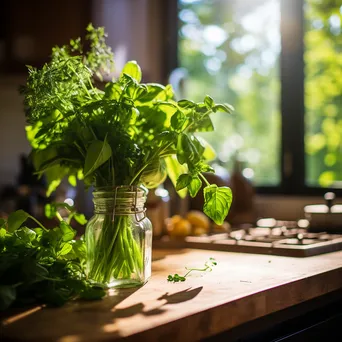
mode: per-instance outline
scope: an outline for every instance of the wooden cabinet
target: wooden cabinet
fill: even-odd
[[[221,342],[225,341],[236,342],[320,342],[325,340],[330,341],[342,341],[342,331],[341,327],[342,321],[342,291],[338,291],[304,302],[284,310],[265,316],[209,338],[204,339],[203,342]]]
[[[3,0],[0,3],[0,43],[1,48],[0,70],[6,73],[26,71],[25,65],[30,65],[39,66],[46,62],[53,46],[65,44],[69,42],[70,38],[84,35],[86,25],[91,21],[91,0],[54,0],[50,1],[32,0]]]
[[[39,67],[48,60],[53,46],[68,43],[71,38],[84,37],[86,27],[91,21],[96,27],[103,26],[108,34],[107,43],[114,51],[116,68],[120,71],[127,60],[137,60],[142,69],[145,82],[167,82],[168,70],[176,66],[170,64],[170,56],[174,51],[170,52],[170,43],[177,40],[173,36],[177,34],[175,23],[177,19],[177,9],[175,0],[43,0],[0,0],[0,72],[10,73],[17,72],[26,72],[25,64]],[[172,26],[168,20],[170,10],[173,14]],[[173,38],[167,34],[172,31]],[[169,23],[174,29],[168,29]]]

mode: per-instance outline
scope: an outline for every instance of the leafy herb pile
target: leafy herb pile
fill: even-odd
[[[19,210],[11,214],[6,221],[1,218],[0,225],[0,310],[4,310],[13,305],[27,305],[35,303],[43,303],[60,306],[67,301],[74,298],[97,299],[105,295],[103,288],[91,284],[87,279],[84,271],[86,254],[85,244],[83,240],[74,240],[76,232],[68,223],[72,217],[82,224],[86,223],[84,216],[77,213],[71,208],[63,203],[56,205],[48,205],[46,212],[50,218],[55,216],[60,218],[59,225],[52,229],[47,229],[38,221],[23,210]],[[62,220],[56,209],[60,207],[66,207],[71,210],[67,221]],[[38,228],[31,228],[22,226],[30,218]]]
[[[48,194],[54,191],[64,177],[68,176],[70,183],[75,186],[77,179],[83,179],[87,186],[110,187],[125,185],[142,186],[153,188],[162,183],[168,175],[179,193],[184,196],[187,190],[192,197],[196,196],[204,181],[204,213],[220,225],[227,216],[232,199],[231,190],[227,187],[219,187],[214,184],[209,184],[202,173],[215,171],[206,163],[214,156],[214,151],[205,140],[196,136],[196,132],[214,130],[210,114],[220,111],[231,113],[232,107],[227,104],[216,104],[210,96],[206,96],[201,104],[184,99],[176,101],[171,85],[164,86],[154,83],[141,84],[142,74],[139,65],[134,61],[127,62],[119,77],[105,83],[103,90],[95,86],[94,75],[100,77],[105,72],[111,70],[113,58],[110,49],[106,46],[104,29],[88,25],[86,38],[91,49],[84,53],[80,38],[71,41],[69,46],[55,47],[52,52],[51,60],[40,69],[29,67],[29,74],[26,85],[22,87],[21,91],[25,98],[25,111],[28,123],[27,135],[32,147],[32,160],[39,175],[45,174],[49,185]],[[104,258],[92,266],[96,281],[107,283],[113,274],[131,274],[138,271],[136,266],[124,261],[124,255],[130,254],[135,261],[140,259],[139,252],[127,232],[129,224],[126,217],[113,223],[107,222],[97,243],[88,246],[89,253],[95,250],[106,250]],[[116,254],[123,254],[119,261],[114,262]],[[108,271],[109,264],[113,271]]]
[[[187,270],[189,271],[183,276],[181,276],[177,274],[172,275],[168,275],[168,276],[167,280],[170,282],[184,282],[189,274],[194,271],[204,272],[209,271],[211,272],[213,267],[217,265],[217,263],[213,257],[209,258],[209,261],[205,262],[204,267],[202,268],[191,268],[185,267],[186,271]]]

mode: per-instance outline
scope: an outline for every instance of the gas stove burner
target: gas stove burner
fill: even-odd
[[[296,221],[281,220],[277,220],[273,218],[262,218],[257,221],[257,227],[268,228],[279,228],[288,229],[301,227],[303,226],[298,225],[298,222]],[[306,226],[302,228],[306,228],[308,226]],[[305,220],[301,220],[299,221],[303,221]]]
[[[327,240],[323,240],[304,238],[289,238],[287,239],[286,239],[278,241],[279,244],[288,245],[295,245],[299,246],[310,245],[317,243],[321,243],[323,241],[329,241]]]
[[[204,236],[188,236],[181,242],[172,242],[166,243],[162,242],[163,247],[194,248],[235,252],[278,255],[294,257],[305,257],[342,250],[342,235],[332,234],[325,232],[314,233],[299,227],[291,227],[287,225],[282,225],[274,227],[256,227],[236,230],[229,233],[219,234],[215,234]]]
[[[222,239],[218,241],[213,240],[213,243],[220,245],[226,245],[230,247],[226,250],[241,252],[245,252],[266,254],[283,255],[299,257],[303,257],[326,253],[342,249],[342,235],[332,234],[325,232],[316,233],[308,232],[306,229],[298,227],[291,227],[283,225],[279,227],[260,227],[250,228],[247,232],[242,230],[231,232],[227,239]]]
[[[332,234],[325,231],[313,232],[308,229],[308,220],[291,221],[277,220],[273,218],[259,219],[256,227],[247,227],[242,229],[234,230],[229,233],[214,234],[202,236],[188,236],[181,242],[174,242],[166,240],[168,243],[161,241],[161,247],[194,248],[225,251],[262,254],[269,254],[294,257],[306,257],[342,250],[342,234]]]

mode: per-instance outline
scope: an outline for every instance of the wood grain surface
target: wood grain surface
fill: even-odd
[[[60,308],[51,309],[38,307],[22,312],[9,314],[1,321],[0,341],[56,341],[60,342],[109,341],[117,339],[140,341],[194,341],[232,328],[253,320],[342,288],[342,251],[301,259],[289,257],[184,249],[182,250],[154,250],[152,277],[148,283],[139,288],[114,290],[103,300],[92,302],[72,302]],[[212,271],[204,274],[195,273],[183,283],[168,283],[166,279],[169,273],[185,274],[184,266],[201,266],[210,257],[214,257],[219,264]]]

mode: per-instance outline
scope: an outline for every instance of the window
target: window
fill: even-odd
[[[205,133],[205,137],[213,146],[218,153],[219,161],[231,169],[235,157],[245,161],[244,175],[252,178],[257,185],[278,185],[280,181],[280,157],[279,125],[280,121],[279,100],[279,72],[278,63],[280,51],[280,1],[239,1],[205,0],[203,1],[179,1],[179,14],[180,23],[179,36],[179,64],[187,70],[188,74],[184,96],[197,101],[203,101],[203,93],[208,93],[219,102],[229,102],[236,108],[233,117],[220,113],[213,116],[216,131],[212,133]]]
[[[306,161],[306,181],[308,185],[334,186],[342,188],[342,57],[342,5],[341,1],[323,0],[310,0],[305,2],[304,10],[305,18],[305,52],[304,56],[305,64],[305,114],[306,134],[305,139]]]
[[[251,178],[260,191],[296,194],[324,193],[330,188],[339,193],[342,186],[342,61],[341,57],[342,43],[341,23],[342,7],[337,0],[178,0],[178,72],[185,78],[184,87],[177,89],[179,95],[198,101],[207,93],[219,101],[232,103],[236,110],[233,117],[214,114],[215,134],[205,133],[205,137],[217,150],[220,163],[230,169],[236,156],[244,161],[244,175]]]

